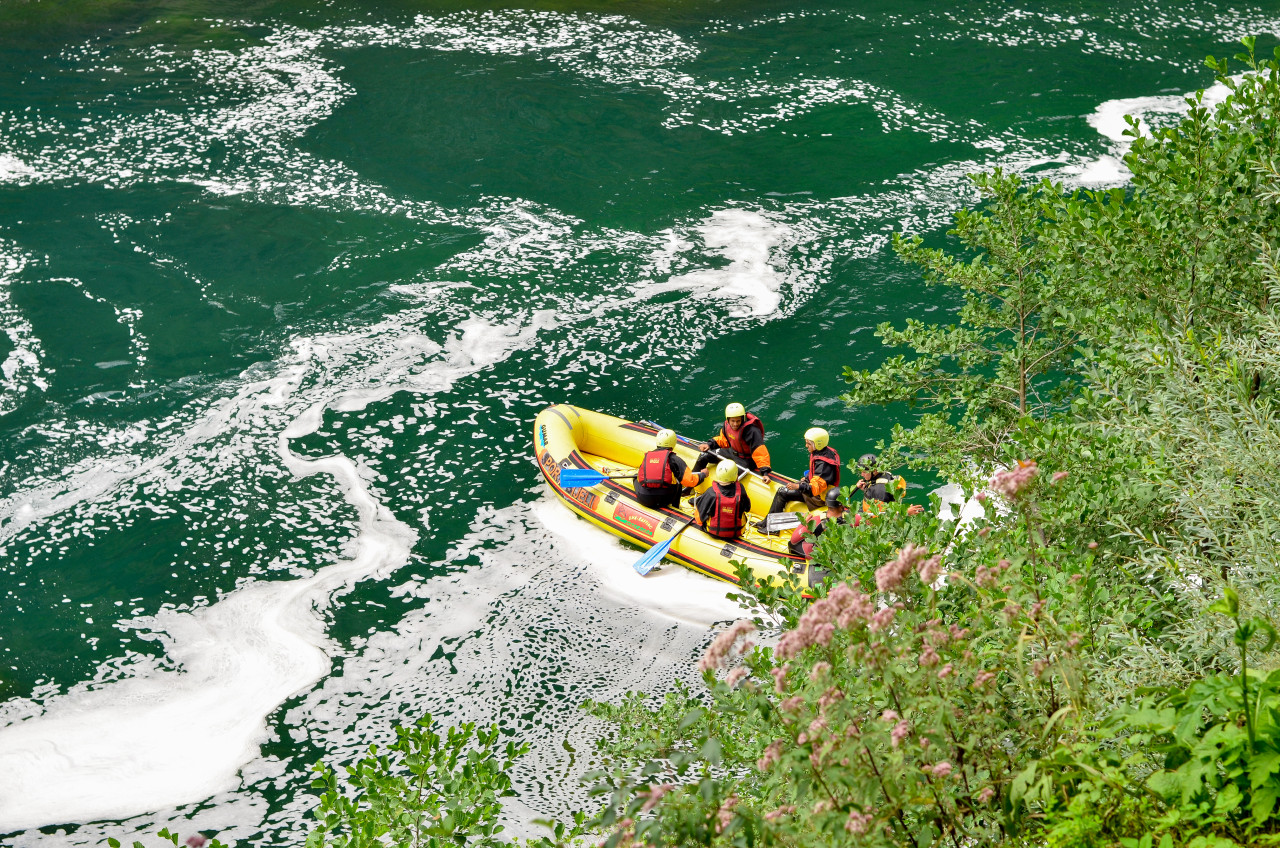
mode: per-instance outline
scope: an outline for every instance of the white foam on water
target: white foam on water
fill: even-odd
[[[21,184],[33,181],[38,177],[38,173],[16,156],[0,152],[0,183],[8,182]]]
[[[1073,183],[1088,186],[1118,186],[1128,181],[1132,175],[1122,161],[1132,143],[1132,137],[1125,134],[1130,128],[1125,116],[1132,116],[1138,120],[1138,134],[1146,136],[1152,135],[1149,121],[1160,119],[1161,125],[1185,116],[1188,108],[1187,99],[1196,95],[1161,95],[1115,99],[1101,103],[1087,119],[1089,124],[1111,143],[1111,150],[1093,161],[1070,167]],[[1204,108],[1211,109],[1223,101],[1231,92],[1223,83],[1216,83],[1205,90],[1200,102]]]
[[[288,441],[316,430],[328,401],[310,403],[278,432],[279,461],[298,478],[321,474],[333,478],[359,518],[344,558],[301,579],[279,582],[248,582],[213,603],[121,622],[161,641],[172,670],[143,665],[102,687],[81,686],[41,704],[28,701],[26,713],[9,711],[10,724],[0,732],[0,832],[61,822],[123,817],[208,797],[237,786],[239,770],[254,759],[269,736],[266,717],[288,698],[306,690],[328,673],[327,639],[321,617],[335,596],[361,580],[382,578],[405,563],[416,534],[379,504],[354,463],[342,456],[309,461],[290,452]],[[148,474],[163,478],[171,464],[203,442],[237,426],[264,427],[303,399],[308,380],[354,355],[369,355],[369,341],[377,339],[390,354],[376,358],[376,368],[357,372],[367,387],[380,372],[382,386],[332,391],[333,401],[352,411],[405,388],[421,393],[448,391],[456,380],[500,362],[518,348],[532,344],[546,316],[526,328],[472,317],[444,346],[403,332],[403,315],[360,333],[295,340],[294,353],[270,378],[250,382],[154,458],[85,472],[57,497],[8,503],[7,534]],[[402,331],[390,341],[383,334],[394,327]]]
[[[729,259],[727,267],[692,271],[672,277],[665,282],[648,284],[640,292],[646,296],[674,290],[687,291],[725,301],[730,316],[764,318],[778,314],[781,301],[781,290],[788,281],[787,275],[775,264],[774,253],[790,235],[788,227],[757,211],[737,208],[716,210],[697,230],[706,252]],[[664,237],[663,253],[684,242],[672,240],[669,234]]]
[[[0,326],[8,339],[12,349],[0,364],[0,417],[13,411],[21,401],[22,395],[33,389],[44,391],[48,385],[41,368],[42,346],[30,322],[13,302],[11,288],[30,262],[30,257],[10,242],[0,239]]]
[[[558,541],[564,548],[586,563],[600,591],[621,604],[636,605],[687,624],[708,627],[717,622],[741,618],[747,614],[738,603],[727,598],[725,594],[736,591],[736,586],[704,576],[671,561],[665,561],[646,576],[639,575],[632,566],[644,553],[625,546],[614,536],[582,519],[548,495],[534,507],[534,516]]]

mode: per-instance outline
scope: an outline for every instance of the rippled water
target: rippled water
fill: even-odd
[[[273,844],[297,842],[305,826],[307,766],[322,756],[338,763],[427,710],[446,720],[494,721],[536,747],[518,771],[515,827],[583,801],[577,784],[595,727],[576,707],[582,699],[661,689],[686,676],[713,623],[735,617],[723,586],[670,567],[641,580],[629,552],[546,498],[528,452],[531,420],[541,406],[562,400],[702,435],[730,398],[764,417],[779,470],[801,469],[803,430],[819,423],[846,457],[866,451],[905,410],[845,410],[836,399],[839,368],[878,360],[872,329],[881,320],[944,319],[957,302],[896,263],[885,245],[895,229],[939,239],[952,211],[974,199],[963,175],[998,166],[1092,187],[1121,183],[1124,112],[1158,125],[1179,113],[1182,95],[1211,83],[1204,54],[1230,55],[1237,36],[1277,32],[1280,13],[1261,5],[1072,4],[1052,14],[981,4],[620,3],[485,10],[411,4],[157,3],[0,7],[0,517],[0,722],[0,829],[14,845],[89,844],[168,826]]]

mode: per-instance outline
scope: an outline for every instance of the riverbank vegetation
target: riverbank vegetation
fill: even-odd
[[[884,455],[896,463],[937,469],[985,501],[986,516],[962,528],[955,515],[909,515],[901,504],[822,536],[815,555],[833,574],[811,603],[786,586],[745,590],[754,614],[716,636],[701,664],[705,687],[587,707],[617,728],[601,745],[594,781],[603,806],[594,820],[559,826],[549,842],[586,838],[608,845],[811,846],[1049,845],[1054,847],[1193,848],[1280,844],[1280,664],[1273,621],[1280,603],[1280,338],[1280,65],[1256,59],[1248,39],[1244,76],[1231,77],[1226,62],[1209,61],[1231,96],[1216,106],[1196,97],[1179,125],[1135,137],[1125,161],[1134,176],[1126,190],[1072,191],[998,172],[974,178],[986,203],[957,216],[953,242],[940,250],[905,235],[894,242],[901,257],[960,298],[955,324],[883,326],[877,332],[895,352],[878,369],[846,372],[848,404],[908,403],[918,409],[915,426],[896,429]],[[513,748],[497,766],[467,765],[467,739],[430,737],[427,754],[403,740],[401,755],[429,779],[370,798],[417,823],[414,844],[497,841],[492,818]],[[381,834],[329,772],[323,772],[325,797],[311,845],[373,844]],[[450,795],[485,799],[483,822],[459,830],[460,807],[437,800]],[[359,786],[373,785],[396,768],[375,756],[354,773]]]

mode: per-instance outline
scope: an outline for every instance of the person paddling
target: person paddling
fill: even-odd
[[[699,447],[702,452],[696,461],[693,470],[700,471],[713,462],[723,459],[732,460],[739,466],[766,476],[771,472],[771,461],[768,449],[764,444],[765,434],[763,423],[755,416],[747,413],[742,403],[732,402],[725,407],[725,419],[718,434],[709,442],[702,443]]]
[[[738,480],[739,467],[731,460],[722,460],[716,467],[714,475],[715,482],[694,501],[702,530],[715,538],[730,540],[739,538],[745,518],[751,507],[750,500],[745,489]]]
[[[829,434],[824,428],[812,427],[804,433],[804,442],[809,455],[809,468],[795,487],[780,486],[774,497],[768,513],[782,512],[788,503],[803,501],[812,509],[821,508],[825,503],[825,496],[829,489],[840,489],[840,456],[829,444]]]
[[[650,508],[678,507],[683,487],[696,487],[705,480],[709,472],[704,470],[698,473],[690,472],[685,462],[674,451],[678,438],[673,430],[663,429],[656,434],[654,449],[646,452],[638,468],[635,489],[636,499],[643,505]]]

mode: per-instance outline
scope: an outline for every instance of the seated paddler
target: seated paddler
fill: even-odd
[[[751,506],[746,490],[738,480],[739,470],[737,464],[730,460],[722,460],[715,468],[713,484],[694,501],[700,525],[704,532],[715,538],[730,540],[738,538]]]
[[[809,455],[808,469],[795,487],[779,486],[768,512],[774,513],[783,511],[788,503],[803,501],[810,509],[819,509],[824,506],[826,493],[831,489],[840,489],[840,456],[829,444],[829,434],[824,428],[812,427],[804,433],[804,443]]]
[[[732,402],[725,407],[725,418],[717,435],[710,441],[699,446],[702,453],[695,462],[694,471],[700,471],[711,463],[724,459],[732,460],[740,467],[766,476],[771,470],[771,462],[769,452],[764,443],[765,433],[763,423],[755,416],[747,413],[742,403]]]
[[[675,432],[669,429],[662,429],[656,433],[654,448],[645,453],[637,472],[635,489],[636,499],[643,505],[650,508],[678,507],[683,487],[696,487],[706,479],[708,472],[704,470],[698,473],[690,472],[685,462],[674,450],[678,439]]]

